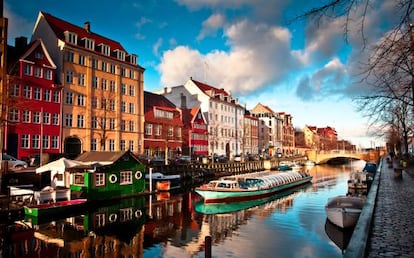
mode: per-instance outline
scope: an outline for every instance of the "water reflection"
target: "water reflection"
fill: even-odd
[[[174,195],[166,193],[148,198],[134,198],[90,208],[90,210],[67,218],[58,219],[52,218],[47,221],[37,221],[32,218],[17,222],[12,225],[4,225],[0,228],[2,257],[21,257],[25,256],[54,257],[204,257],[204,238],[208,235],[213,237],[213,257],[274,257],[275,253],[287,257],[341,257],[341,253],[346,244],[346,240],[337,241],[336,234],[332,235],[326,224],[326,216],[323,207],[329,197],[347,193],[346,182],[350,171],[362,169],[364,162],[355,162],[343,166],[315,166],[308,171],[313,177],[312,184],[303,186],[258,202],[232,205],[204,207],[200,196],[191,191]]]

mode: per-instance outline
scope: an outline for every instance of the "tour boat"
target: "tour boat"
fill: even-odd
[[[325,206],[325,210],[327,214],[327,217],[332,223],[341,228],[346,228],[350,227],[355,226],[362,211],[365,201],[365,197],[353,196],[341,196],[343,195],[332,198],[330,198]]]
[[[217,180],[214,180],[195,189],[196,192],[203,197],[205,203],[219,203],[223,202],[228,203],[233,202],[254,200],[268,197],[278,192],[310,182],[313,178],[309,174],[302,172],[285,172],[263,171],[261,172],[250,173],[223,177]]]
[[[87,201],[87,199],[75,199],[71,200],[61,201],[49,203],[44,203],[32,205],[28,205],[24,206],[25,215],[36,217],[45,216],[54,216],[58,214],[65,213],[69,213],[86,207]]]

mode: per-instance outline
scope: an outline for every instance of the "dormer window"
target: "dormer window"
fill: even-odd
[[[110,46],[105,44],[100,44],[101,49],[101,53],[107,56],[110,56]]]
[[[121,50],[117,50],[119,49],[115,50],[116,54],[116,58],[122,61],[125,61],[125,52]]]
[[[130,63],[136,65],[137,63],[137,56],[133,54],[131,54],[130,56],[129,54]]]
[[[85,38],[84,37],[85,44],[85,48],[92,50],[96,49],[95,48],[95,43],[93,39]]]
[[[65,38],[68,43],[75,44],[76,46],[77,42],[77,34],[73,32],[65,31],[64,34],[65,34]]]

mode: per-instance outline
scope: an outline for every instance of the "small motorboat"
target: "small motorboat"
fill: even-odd
[[[365,201],[366,197],[352,196],[341,196],[343,195],[332,198],[330,198],[325,206],[325,210],[328,218],[332,223],[341,228],[346,228],[350,227],[355,226],[362,211]]]
[[[181,175],[177,174],[173,175],[165,175],[159,172],[155,172],[157,173],[152,173],[151,177],[150,176],[149,174],[146,175],[146,179],[148,182],[151,178],[152,180],[153,185],[155,186],[155,190],[162,191],[169,191],[175,189],[179,189],[181,186]]]

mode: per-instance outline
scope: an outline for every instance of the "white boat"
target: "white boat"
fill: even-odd
[[[304,166],[308,167],[312,167],[315,166],[315,162],[310,160],[306,160],[306,163],[305,161]]]
[[[204,203],[225,203],[241,201],[247,201],[269,197],[275,193],[300,185],[310,182],[313,178],[309,174],[301,172],[285,172],[263,171],[261,172],[250,173],[223,177],[217,180],[210,181],[209,183],[196,188],[195,191],[204,198]]]
[[[341,228],[346,228],[350,227],[355,226],[362,211],[365,201],[365,197],[353,196],[339,196],[332,198],[330,198],[325,206],[325,210],[328,218],[332,223]]]

